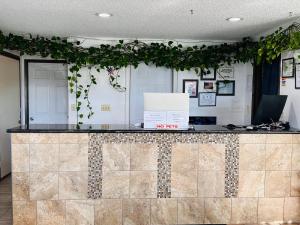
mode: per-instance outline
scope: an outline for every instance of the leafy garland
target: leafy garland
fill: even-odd
[[[119,69],[131,65],[136,68],[142,62],[148,65],[154,65],[158,67],[164,67],[177,70],[175,71],[194,70],[197,74],[204,73],[210,73],[210,69],[216,69],[225,64],[255,62],[259,63],[263,60],[270,62],[274,59],[279,56],[282,51],[289,49],[300,49],[300,34],[298,25],[291,25],[286,31],[281,28],[272,34],[262,38],[257,42],[253,41],[249,38],[242,39],[242,41],[230,44],[224,43],[219,45],[183,47],[181,44],[175,45],[171,40],[167,44],[161,43],[154,43],[146,44],[137,40],[127,43],[121,40],[115,45],[102,44],[97,47],[84,48],[80,46],[80,42],[68,42],[66,38],[55,37],[49,38],[30,35],[27,37],[11,34],[6,35],[0,30],[0,51],[6,50],[18,50],[20,54],[39,55],[42,57],[50,57],[54,59],[64,59],[70,66],[69,70],[71,74],[68,78],[70,92],[76,94],[76,105],[78,124],[82,124],[84,114],[80,112],[83,106],[82,98],[86,103],[85,105],[88,110],[87,118],[91,118],[94,114],[91,103],[89,99],[89,94],[92,86],[97,84],[96,76],[91,71],[94,67],[98,73],[103,69],[107,71],[108,78],[112,87],[119,91],[127,90],[118,83],[119,73]],[[88,68],[89,72],[89,82],[86,86],[81,83],[82,76],[79,71],[83,68]]]

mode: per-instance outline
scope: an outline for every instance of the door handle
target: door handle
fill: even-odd
[[[34,121],[34,118],[32,117],[30,117],[30,121]]]

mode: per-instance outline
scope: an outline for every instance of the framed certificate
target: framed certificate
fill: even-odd
[[[183,82],[183,93],[188,93],[190,98],[197,98],[198,96],[198,80],[188,79],[184,79]]]
[[[234,67],[230,66],[224,66],[220,67],[217,71],[218,77],[217,79],[222,80],[230,80],[234,79]]]
[[[199,107],[212,106],[216,106],[216,92],[199,92],[198,99],[198,105]]]
[[[282,78],[289,78],[294,77],[294,58],[289,58],[287,59],[283,59],[282,62]]]
[[[295,67],[295,89],[300,89],[300,64],[296,64]]]
[[[231,81],[228,80],[224,81],[217,81],[217,95],[220,96],[234,96],[235,94],[235,81]]]

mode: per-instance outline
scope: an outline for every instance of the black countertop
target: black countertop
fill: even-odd
[[[244,128],[238,128],[231,130],[223,126],[217,125],[197,125],[193,126],[193,129],[183,130],[170,130],[144,129],[144,128],[127,125],[110,125],[106,124],[98,125],[80,125],[79,127],[75,124],[36,124],[34,125],[24,126],[20,126],[13,128],[7,130],[8,133],[255,133],[300,133],[300,130],[292,128],[288,130],[273,130],[269,131],[263,130],[252,131],[248,131]]]

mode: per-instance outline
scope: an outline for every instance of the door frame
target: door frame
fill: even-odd
[[[16,60],[19,62],[19,118],[18,120],[20,125],[21,123],[21,117],[22,113],[21,104],[22,99],[21,88],[21,63],[20,56],[13,54],[9,52],[4,51],[0,51],[0,55]]]
[[[67,64],[67,61],[65,60],[55,60],[31,59],[24,59],[24,86],[25,104],[25,125],[28,126],[29,126],[29,63],[52,63],[63,64]]]

